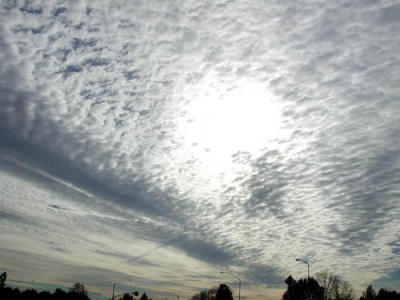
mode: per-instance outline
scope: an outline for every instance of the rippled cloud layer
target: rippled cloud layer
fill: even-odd
[[[341,275],[357,288],[398,271],[400,232],[400,136],[398,132],[400,121],[400,71],[399,4],[395,1],[318,2],[305,0],[295,4],[290,1],[101,1],[3,1],[0,13],[0,222],[3,229],[0,237],[4,266],[14,271],[15,279],[27,280],[43,271],[41,266],[59,265],[70,276],[43,277],[43,282],[66,283],[74,273],[106,296],[104,277],[111,272],[114,281],[132,279],[156,293],[190,293],[233,278],[220,274],[221,268],[241,276],[247,295],[259,296],[262,287],[269,296],[279,298],[286,276],[304,277],[306,266],[296,263],[295,258],[309,259],[312,273],[327,270]],[[32,274],[24,273],[18,259],[25,255],[44,264],[32,264]]]

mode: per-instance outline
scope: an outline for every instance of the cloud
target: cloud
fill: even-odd
[[[282,277],[277,271],[277,270],[267,265],[255,264],[257,265],[250,265],[247,269],[245,275],[246,280],[247,280],[249,285],[264,285],[269,287],[273,287],[282,288],[284,284],[283,283],[286,278]]]
[[[398,260],[397,251],[399,216],[398,191],[400,139],[397,133],[400,113],[398,81],[399,45],[396,3],[326,3],[305,1],[297,5],[284,1],[273,1],[266,5],[255,2],[177,3],[169,0],[164,3],[139,2],[129,5],[104,0],[95,6],[85,2],[32,2],[4,1],[0,15],[0,147],[1,184],[4,191],[1,200],[1,222],[9,231],[1,235],[1,242],[13,240],[18,251],[31,241],[38,252],[44,251],[63,262],[74,253],[72,242],[99,261],[102,256],[113,262],[130,261],[143,264],[143,280],[154,275],[163,258],[182,261],[181,271],[185,274],[189,265],[194,263],[206,276],[213,267],[229,266],[255,285],[279,288],[279,281],[290,273],[296,277],[303,276],[304,266],[295,262],[296,257],[307,257],[312,264],[312,272],[323,270],[339,273],[359,287],[391,272]],[[221,149],[240,136],[225,124],[241,128],[253,119],[240,108],[233,123],[224,119],[230,112],[229,105],[218,114],[210,114],[240,87],[252,98],[253,89],[268,91],[263,98],[276,102],[278,123],[273,126],[261,124],[246,136],[257,137],[256,151],[248,144],[234,143],[239,149]],[[211,123],[222,128],[207,127],[211,115],[219,117]],[[209,136],[217,137],[214,144],[209,142]],[[41,237],[40,231],[48,233],[49,238]],[[127,254],[137,242],[134,254]],[[14,234],[21,234],[20,240],[13,239]],[[127,250],[117,252],[117,245]],[[268,110],[264,118],[272,117]],[[107,261],[103,269],[111,268]]]
[[[110,279],[122,281],[119,284],[119,288],[131,289],[132,285],[141,286],[146,285],[149,283],[149,279],[144,280],[138,276],[129,275],[116,271],[95,267],[81,266],[51,259],[45,256],[26,252],[16,252],[6,248],[1,248],[2,252],[9,261],[14,261],[20,257],[18,264],[15,264],[9,268],[11,274],[15,274],[26,280],[34,278],[37,273],[44,272],[48,274],[42,279],[50,281],[52,277],[54,281],[64,285],[65,286],[71,286],[75,282],[84,282],[89,291],[93,292],[93,289],[99,289],[103,292],[112,287],[112,281],[110,285]],[[166,282],[151,280],[152,281],[151,285],[155,286],[157,285],[162,286],[166,284]],[[70,278],[71,282],[65,281],[65,278]],[[30,266],[29,270],[25,269],[28,264]],[[23,269],[25,274],[20,274]]]

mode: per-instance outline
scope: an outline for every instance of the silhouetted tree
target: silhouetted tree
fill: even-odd
[[[359,299],[368,300],[375,300],[376,298],[376,293],[372,286],[373,285],[369,285],[363,293],[363,296]]]
[[[21,292],[18,288],[4,287],[0,289],[0,300],[11,300],[89,300],[91,299],[87,296],[87,292],[83,284],[75,284],[68,293],[58,288],[53,294],[48,291],[44,291],[38,292],[34,289],[28,289]]]
[[[39,299],[38,296],[38,294],[36,290],[34,289],[28,289],[24,291],[20,294],[21,299],[27,299],[34,300]]]
[[[0,275],[0,288],[4,288],[5,287],[5,283],[7,278],[7,274],[8,273],[4,272]]]
[[[316,279],[319,285],[323,288],[324,298],[326,300],[331,300],[335,299],[338,292],[339,286],[339,277],[332,274],[328,274],[327,272],[316,273]]]
[[[290,284],[288,284],[288,288],[281,299],[285,300],[324,300],[324,294],[323,289],[314,278],[302,279],[297,281],[292,278],[292,280],[289,280]]]
[[[87,291],[84,285],[85,284],[79,283],[81,282],[77,282],[72,286],[73,287],[69,289],[69,292],[79,294],[87,295]]]
[[[376,295],[376,300],[400,300],[400,294],[393,290],[389,290],[381,288],[378,292],[377,297]]]
[[[133,296],[130,294],[129,293],[125,293],[122,298],[122,300],[133,300]]]
[[[353,290],[351,286],[348,282],[342,280],[339,289],[339,293],[337,299],[334,300],[351,300],[355,299]]]
[[[54,299],[54,296],[48,291],[43,291],[38,294],[38,299],[43,300],[50,300]]]
[[[324,300],[350,300],[354,299],[353,292],[352,288],[351,288],[350,284],[343,280],[342,280],[337,276],[332,274],[328,274],[327,272],[316,273],[316,279],[318,283],[323,289],[324,296]]]
[[[0,289],[0,299],[21,299],[20,294],[21,294],[19,289],[17,288],[5,287]]]
[[[63,300],[67,299],[67,293],[63,290],[59,288],[57,288],[54,293],[53,295],[53,299],[58,300]]]
[[[204,290],[192,296],[191,300],[215,300],[216,298],[217,288],[212,288],[208,290]]]
[[[220,285],[217,291],[216,296],[216,300],[233,300],[232,292],[229,287],[225,284],[220,284]]]
[[[68,294],[72,295],[74,299],[79,300],[86,300],[91,299],[88,297],[88,293],[84,285],[85,284],[79,283],[81,282],[76,282],[69,290]]]
[[[147,297],[146,293],[143,293],[143,294],[140,299],[141,300],[148,300],[148,295]]]

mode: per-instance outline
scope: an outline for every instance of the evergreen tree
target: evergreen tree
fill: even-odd
[[[143,294],[140,299],[141,300],[148,300],[148,295],[147,297],[146,293],[143,293]]]
[[[301,279],[297,281],[293,279],[288,281],[288,287],[287,291],[283,294],[283,300],[324,300],[324,291],[323,289],[314,278],[309,278],[307,279]]]
[[[225,284],[220,284],[219,288],[218,288],[216,296],[216,300],[233,300],[232,292],[229,287]]]

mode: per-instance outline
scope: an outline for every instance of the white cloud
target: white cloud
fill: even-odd
[[[391,272],[399,258],[392,252],[398,237],[399,215],[398,190],[400,141],[397,132],[399,121],[399,45],[396,2],[375,3],[359,2],[350,3],[307,1],[298,4],[282,1],[263,3],[258,1],[205,3],[164,1],[126,3],[109,1],[92,2],[3,2],[0,14],[0,98],[0,130],[3,176],[0,184],[13,187],[2,195],[2,223],[9,229],[0,240],[12,239],[16,249],[33,240],[38,253],[43,249],[63,260],[73,256],[72,252],[58,251],[72,240],[87,252],[100,251],[127,255],[116,250],[115,238],[131,243],[133,237],[150,241],[141,243],[144,250],[171,242],[167,248],[176,248],[188,263],[222,263],[217,267],[231,267],[248,279],[271,286],[290,273],[298,277],[304,275],[304,267],[293,260],[299,256],[310,258],[313,272],[326,269],[344,276],[358,287]],[[238,90],[251,92],[258,89],[274,102],[274,106],[263,105],[250,107],[251,99],[237,101],[234,115],[230,114],[229,96]],[[256,265],[270,267],[274,276],[268,278]],[[32,228],[49,235],[41,243]],[[78,198],[77,190],[94,196]],[[39,187],[28,191],[29,182],[35,182]],[[45,244],[53,239],[61,245]],[[57,228],[69,228],[69,234]]]

